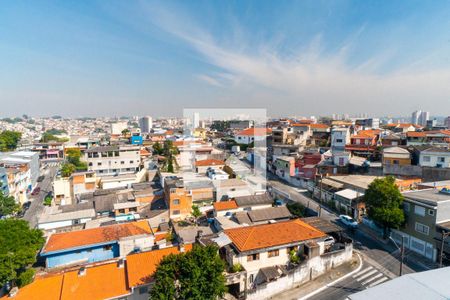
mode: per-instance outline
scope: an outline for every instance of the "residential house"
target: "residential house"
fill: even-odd
[[[262,209],[272,207],[273,203],[274,205],[274,201],[272,198],[268,193],[266,193],[262,194],[233,197],[239,207],[246,211]]]
[[[139,221],[134,222],[107,226],[70,232],[57,233],[50,235],[40,254],[46,261],[46,267],[51,268],[76,264],[91,263],[125,256],[133,251],[151,249],[154,245],[154,237],[151,229],[147,221]]]
[[[234,139],[236,143],[241,144],[248,145],[256,141],[257,142],[261,142],[265,141],[268,135],[271,134],[272,130],[271,129],[263,128],[255,128],[251,127],[253,128],[248,128],[239,132],[236,134]]]
[[[450,215],[450,193],[446,188],[441,189],[433,188],[414,191],[403,192],[404,198],[403,207],[406,219],[405,226],[397,230],[393,230],[392,236],[397,242],[401,242],[401,236],[404,236],[404,243],[405,247],[431,260],[436,261],[439,253],[442,230],[446,230],[449,225]],[[446,253],[450,253],[450,247],[446,240],[445,249]]]
[[[277,223],[247,226],[230,229],[224,231],[227,236],[231,240],[231,244],[226,249],[224,255],[229,266],[240,264],[246,272],[247,288],[255,288],[260,284],[271,281],[283,275],[282,268],[290,264],[291,253],[300,256],[303,261],[309,255],[316,251],[321,254],[324,253],[325,247],[323,241],[327,235],[315,228],[296,218],[295,220]],[[272,275],[267,279],[267,273]]]
[[[85,151],[85,159],[88,165],[88,171],[95,171],[99,176],[108,175],[131,174],[138,172],[141,166],[140,146],[128,145],[126,146],[108,146],[92,147]]]
[[[389,148],[384,148],[382,152],[383,157],[382,159],[383,165],[398,165],[402,166],[407,165],[411,165],[411,155],[409,151],[407,149],[399,147],[387,147]]]
[[[220,201],[232,198],[243,196],[248,196],[254,194],[251,188],[246,182],[242,180],[237,178],[232,178],[234,179],[220,180],[214,181],[213,184],[215,189],[216,201]]]
[[[213,159],[208,159],[204,160],[201,160],[195,161],[195,164],[196,172],[199,173],[205,174],[208,169],[221,170],[222,170],[225,165],[225,163],[223,160]]]
[[[169,215],[171,219],[175,219],[179,220],[191,215],[193,202],[192,198],[192,194],[186,189],[183,180],[180,178],[176,177],[174,178],[166,178],[164,182],[164,193],[166,202],[169,209]]]
[[[44,210],[43,214],[38,218],[37,227],[42,230],[55,230],[63,228],[68,229],[75,227],[83,226],[87,222],[94,219],[96,217],[96,213],[92,205],[88,203],[89,204],[83,204],[82,207],[75,207],[73,210],[70,205],[58,207],[57,206],[47,207]]]
[[[350,143],[350,129],[345,127],[344,128],[340,127],[336,127],[331,129],[331,148],[332,152],[344,152],[345,150],[346,145]]]
[[[420,166],[426,167],[449,168],[450,168],[450,149],[446,148],[431,147],[429,148],[424,150],[420,152],[419,162]]]
[[[53,182],[53,191],[55,203],[58,205],[65,205],[72,204],[76,196],[85,193],[94,192],[97,187],[97,179],[95,171],[87,171],[85,172],[77,172],[73,173],[70,177],[66,178],[62,177],[57,177]]]
[[[360,130],[356,135],[352,135],[350,139],[350,144],[345,145],[345,150],[355,155],[362,157],[370,157],[374,155],[377,146],[378,138],[381,130]]]
[[[276,175],[283,179],[287,181],[290,181],[290,177],[295,176],[296,172],[295,167],[295,157],[282,156],[281,157],[277,157],[274,163],[275,171]]]

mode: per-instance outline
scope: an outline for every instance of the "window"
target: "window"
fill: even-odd
[[[409,212],[410,210],[410,203],[404,202],[403,204],[403,208],[405,212]]]
[[[125,209],[119,209],[119,213],[124,214],[125,213]]]
[[[89,162],[88,166],[92,166],[94,164],[91,162]]]
[[[249,262],[257,260],[259,260],[259,253],[257,253],[255,254],[247,255],[247,261]]]
[[[174,215],[179,215],[180,214],[180,210],[173,210],[172,213]]]
[[[393,164],[395,165],[399,165],[399,160],[393,160]]]
[[[430,216],[434,216],[434,210],[433,209],[429,209],[428,212],[428,213]]]
[[[337,144],[338,143],[342,143],[344,141],[341,139],[336,139]]]
[[[74,225],[80,224],[80,220],[78,219],[74,219],[73,222]]]
[[[108,251],[112,250],[112,245],[107,245],[103,247],[103,250]]]
[[[144,287],[140,287],[139,290],[139,294],[147,294],[148,292],[148,287],[146,286]]]
[[[429,233],[429,227],[423,224],[416,222],[415,225],[415,229],[416,231],[426,235],[430,234]]]
[[[415,205],[415,209],[414,210],[415,214],[421,216],[425,216],[425,208],[417,205]]]
[[[274,250],[268,251],[268,257],[271,258],[269,257],[274,257],[279,256],[279,250],[278,249]]]
[[[250,283],[253,283],[254,279],[254,274],[251,274],[249,278]]]
[[[173,205],[179,205],[180,204],[180,200],[178,199],[174,199],[172,202]]]
[[[122,165],[126,163],[123,161],[120,162]]]
[[[102,164],[103,163],[99,162],[98,161],[97,166],[101,166]]]
[[[130,164],[133,164],[135,162],[132,160],[131,159]]]
[[[431,158],[430,160],[430,156],[423,156],[423,161],[426,162],[430,162]]]
[[[438,162],[443,163],[445,162],[445,157],[438,157],[437,161],[438,159]]]

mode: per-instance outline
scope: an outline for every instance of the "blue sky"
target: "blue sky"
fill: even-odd
[[[289,115],[304,116],[337,113],[368,113],[374,115],[408,115],[415,109],[428,110],[437,115],[450,115],[450,1],[160,1],[106,1],[5,1],[0,4],[0,115],[46,115],[61,114],[66,116],[97,115],[146,115],[159,116],[182,115],[182,109],[195,107],[267,108],[270,116]]]

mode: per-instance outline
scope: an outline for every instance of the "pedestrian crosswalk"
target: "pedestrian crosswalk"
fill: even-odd
[[[386,276],[381,272],[372,266],[370,266],[363,268],[363,269],[352,276],[356,281],[360,283],[363,287],[368,288],[375,286],[388,280],[389,278]]]

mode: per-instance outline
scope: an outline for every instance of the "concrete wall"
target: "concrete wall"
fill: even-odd
[[[351,244],[347,244],[345,250],[343,250],[329,253],[309,259],[303,264],[298,267],[285,277],[282,277],[275,281],[257,286],[256,289],[250,290],[247,293],[247,300],[260,299],[267,299],[283,291],[290,289],[307,282],[346,262],[349,262],[352,258],[353,249]]]
[[[421,177],[422,175],[422,169],[420,166],[410,165],[401,165],[387,164],[383,166],[383,174],[388,175],[395,175],[412,176],[416,176]]]

